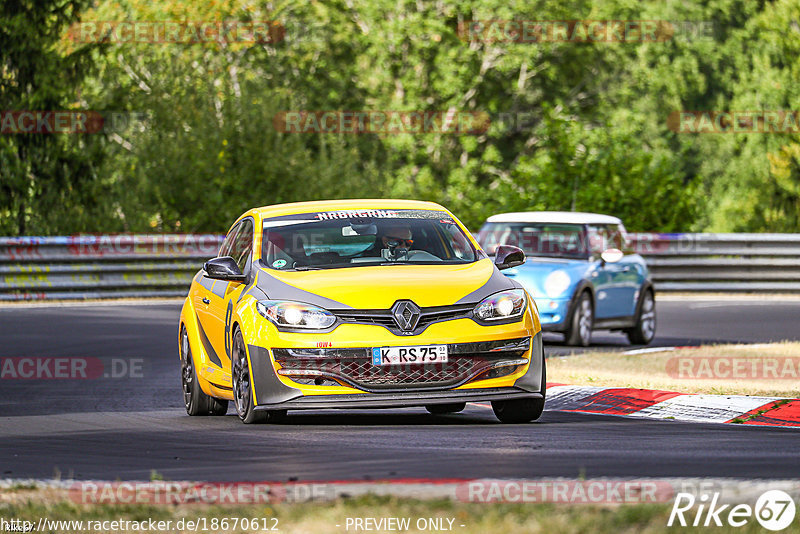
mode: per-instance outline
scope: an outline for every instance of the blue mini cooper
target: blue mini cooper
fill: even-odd
[[[649,344],[655,336],[656,321],[654,288],[644,259],[629,249],[624,226],[618,218],[604,215],[574,212],[519,212],[494,215],[487,220],[479,232],[479,242],[487,253],[492,254],[499,245],[510,245],[522,248],[527,258],[524,264],[503,272],[519,281],[534,299],[538,308],[543,329],[563,333],[567,344],[589,346],[592,330],[606,329],[624,332],[632,344]]]

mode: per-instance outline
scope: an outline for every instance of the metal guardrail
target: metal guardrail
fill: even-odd
[[[158,297],[178,297],[186,295],[192,278],[205,260],[216,255],[224,236],[208,234],[200,235],[84,235],[60,237],[34,237],[0,238],[0,301],[17,300],[84,299]]]
[[[0,237],[0,301],[17,300],[83,299],[155,297],[178,297],[186,295],[191,279],[205,260],[216,255],[224,236],[218,235],[85,235],[61,237]],[[642,233],[630,235],[632,247],[648,260],[657,292],[685,291],[690,292],[800,292],[800,234],[665,234]]]
[[[696,233],[674,234],[650,234],[630,234],[634,249],[645,257],[651,270],[656,290],[660,292],[680,291],[691,292],[800,292],[800,234],[755,234],[751,233],[731,234]]]

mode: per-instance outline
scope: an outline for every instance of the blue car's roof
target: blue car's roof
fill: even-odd
[[[486,222],[493,223],[549,223],[572,224],[621,224],[621,220],[616,217],[600,214],[580,212],[546,211],[534,211],[530,212],[515,212],[493,215],[488,218]]]

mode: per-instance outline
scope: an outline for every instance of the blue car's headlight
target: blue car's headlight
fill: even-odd
[[[336,322],[336,317],[330,312],[322,308],[308,304],[290,301],[274,301],[264,300],[257,302],[256,308],[260,314],[274,323],[277,327],[316,330],[322,330],[330,327]]]
[[[546,278],[544,284],[545,293],[551,298],[555,298],[561,296],[568,288],[570,286],[571,280],[568,274],[562,270],[557,270],[550,273]]]
[[[476,306],[474,310],[474,314],[477,319],[484,321],[495,321],[514,318],[523,316],[526,306],[526,298],[524,290],[520,289],[515,289],[496,293],[488,297]]]

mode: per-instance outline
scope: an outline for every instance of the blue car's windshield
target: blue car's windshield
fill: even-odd
[[[304,214],[271,218],[264,221],[262,241],[262,260],[266,267],[281,270],[356,267],[391,263],[404,264],[438,264],[469,263],[480,259],[478,252],[461,229],[446,212],[427,210],[355,210]]]
[[[480,231],[478,240],[487,253],[492,254],[498,245],[511,245],[519,247],[529,256],[539,256],[578,259],[585,259],[589,257],[585,226],[577,224],[519,223],[486,223]]]

